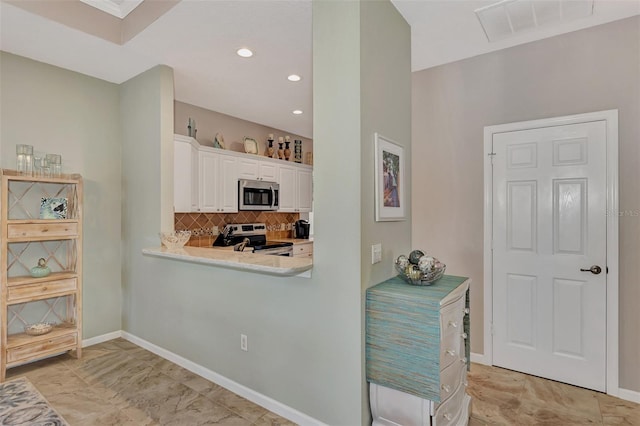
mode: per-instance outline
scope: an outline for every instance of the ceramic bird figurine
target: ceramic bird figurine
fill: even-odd
[[[37,278],[44,277],[48,276],[51,272],[50,268],[46,265],[46,261],[43,257],[38,260],[38,265],[30,269],[31,276]]]

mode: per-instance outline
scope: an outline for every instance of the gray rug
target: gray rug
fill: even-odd
[[[48,402],[30,382],[27,378],[22,377],[0,384],[0,425],[10,425],[15,426],[19,425],[40,426],[69,426],[67,422],[50,406]]]

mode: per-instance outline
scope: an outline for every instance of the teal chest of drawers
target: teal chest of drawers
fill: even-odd
[[[469,279],[465,277],[445,276],[430,286],[411,286],[397,276],[368,289],[366,296],[366,376],[370,386],[372,411],[374,415],[374,424],[386,424],[382,419],[400,424],[424,424],[453,425],[466,424],[470,397],[465,393],[466,377],[470,349],[469,340]],[[433,417],[433,421],[419,421],[414,418],[392,419],[385,415],[385,411],[397,411],[398,406],[407,406],[407,400],[416,404],[417,416]],[[403,408],[402,416],[407,416],[409,410]]]

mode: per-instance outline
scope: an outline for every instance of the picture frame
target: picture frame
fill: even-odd
[[[40,210],[39,217],[41,219],[67,219],[67,208],[68,202],[67,198],[52,197],[54,198],[41,198]]]
[[[406,219],[405,180],[405,169],[404,148],[392,140],[376,132],[374,135],[375,155],[375,169],[374,173],[375,185],[375,221],[402,221]]]

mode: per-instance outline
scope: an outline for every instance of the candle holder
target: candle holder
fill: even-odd
[[[284,156],[286,161],[289,161],[291,154],[290,145],[290,141],[285,141],[285,143]]]
[[[302,163],[302,141],[300,140],[294,140],[294,161],[297,163]]]
[[[268,140],[268,145],[265,154],[265,156],[272,158],[274,154],[274,149],[273,144],[274,140],[271,138],[269,139]]]

